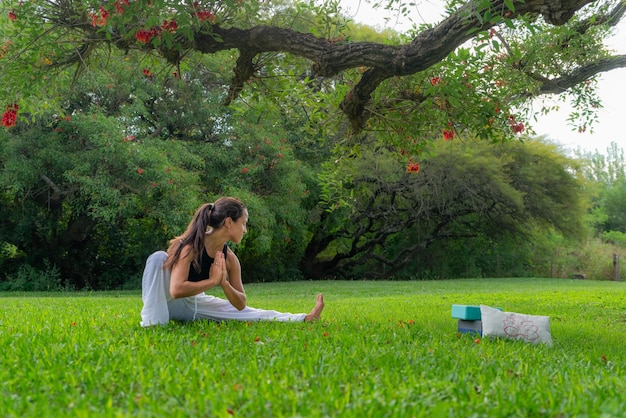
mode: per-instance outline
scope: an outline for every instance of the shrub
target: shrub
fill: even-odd
[[[601,237],[604,242],[615,245],[624,249],[626,249],[626,233],[618,231],[608,231],[601,234]]]
[[[0,283],[0,291],[56,291],[63,290],[63,285],[61,275],[58,268],[51,265],[46,259],[44,270],[37,269],[29,264],[23,264],[14,276],[9,276],[7,281]]]

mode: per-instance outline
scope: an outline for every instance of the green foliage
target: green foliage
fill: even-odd
[[[615,267],[613,263],[615,254],[619,255],[622,261],[626,258],[626,251],[618,246],[610,244],[606,244],[599,240],[591,240],[584,245],[573,248],[572,253],[575,257],[580,272],[583,272],[587,278],[597,280],[614,280],[615,276]],[[624,278],[626,274],[626,265],[620,263],[620,277]]]
[[[196,207],[198,201],[193,192],[197,178],[191,168],[201,166],[197,159],[186,151],[183,144],[144,138],[128,139],[118,121],[98,113],[74,114],[69,120],[56,121],[49,126],[36,126],[4,134],[1,178],[5,186],[2,191],[4,197],[2,239],[14,245],[26,254],[24,261],[36,267],[47,260],[59,266],[69,286],[114,287],[126,278],[129,271],[136,272],[140,263],[136,256],[120,257],[126,245],[133,245],[136,252],[159,248],[171,231],[171,227],[188,221],[188,213]],[[135,221],[140,218],[151,219],[149,236],[139,231],[146,226]]]
[[[226,93],[223,67],[231,57],[227,55],[206,59],[192,67],[174,69],[155,60],[139,61],[132,51],[125,56],[111,55],[98,71],[88,69],[67,94],[68,100],[58,116],[39,113],[35,124],[2,131],[3,210],[7,224],[1,237],[23,257],[3,257],[5,275],[17,270],[22,262],[40,263],[45,259],[60,264],[67,286],[99,288],[135,284],[146,257],[152,251],[163,248],[172,236],[181,232],[196,207],[208,197],[230,192],[250,199],[250,205],[259,211],[258,241],[249,249],[252,268],[251,280],[267,280],[270,265],[281,265],[280,277],[297,275],[293,269],[304,241],[303,210],[296,196],[310,199],[299,178],[304,175],[301,163],[295,161],[291,141],[307,140],[275,129],[256,133],[251,121],[249,128],[233,128],[230,116],[220,104]],[[315,150],[299,147],[301,155],[313,155]],[[233,141],[238,129],[242,131],[242,139]],[[246,177],[241,171],[247,165],[251,172]],[[30,243],[35,239],[43,243],[34,248]],[[314,186],[313,175],[307,174],[310,186]],[[258,196],[271,196],[261,202]],[[89,252],[95,257],[80,257]],[[176,69],[178,77],[170,75]]]
[[[238,195],[250,208],[250,233],[238,250],[248,281],[281,280],[300,277],[297,267],[305,246],[307,208],[314,206],[318,198],[310,191],[316,187],[315,170],[308,167],[325,154],[312,138],[285,129],[270,108],[260,115],[254,112],[232,114],[219,104],[225,93],[221,78],[213,71],[224,63],[206,59],[176,78],[156,61],[146,69],[131,55],[108,61],[108,73],[91,73],[76,85],[61,116],[37,117],[37,124],[23,125],[0,133],[3,137],[2,145],[3,207],[8,225],[0,238],[26,254],[21,258],[6,258],[8,272],[17,270],[23,261],[37,265],[46,259],[59,266],[68,287],[109,288],[138,285],[138,277],[147,256],[156,249],[164,249],[169,239],[181,232],[199,204],[222,195]],[[34,249],[30,244],[35,238],[42,243]],[[265,117],[271,124],[259,124],[259,117]],[[98,254],[94,257],[80,257],[86,253]]]
[[[329,44],[342,45],[361,40],[383,44],[408,44],[417,34],[376,33],[372,28],[352,23],[344,14],[339,1],[310,2],[289,0],[270,2],[228,0],[217,2],[174,2],[167,0],[102,2],[98,1],[37,3],[10,0],[3,3],[4,9],[16,12],[15,20],[9,20],[4,12],[0,24],[1,36],[9,42],[2,56],[9,58],[0,62],[4,82],[0,86],[0,93],[11,103],[14,99],[28,115],[45,111],[62,97],[63,85],[84,75],[85,69],[111,57],[111,47],[132,55],[137,53],[149,61],[167,61],[179,73],[219,49],[205,44],[199,38],[223,42],[224,30],[235,29],[246,30],[256,26],[287,28],[328,40]],[[490,21],[492,32],[473,27],[471,42],[462,43],[448,55],[433,59],[427,67],[382,77],[385,81],[365,106],[370,123],[366,130],[381,130],[389,134],[388,143],[393,144],[407,135],[421,142],[411,150],[417,153],[444,130],[451,128],[459,134],[489,139],[514,136],[511,117],[516,125],[529,123],[528,98],[536,94],[541,85],[563,76],[570,77],[578,70],[609,56],[601,41],[609,34],[606,25],[593,24],[581,30],[581,21],[608,12],[607,3],[585,8],[567,24],[555,26],[546,24],[534,15],[507,17],[515,8],[513,2],[508,0],[493,9],[489,1],[478,2],[473,10],[480,25]],[[251,36],[248,45],[226,40],[225,45],[250,53],[250,74],[237,67],[233,92],[243,89],[243,100],[260,95],[288,106],[301,100],[321,112],[307,112],[311,116],[335,127],[339,105],[368,70],[370,61],[375,68],[381,57],[365,55],[323,81],[309,68],[319,60],[306,51],[299,51],[290,44],[260,50]],[[570,94],[576,110],[573,118],[583,126],[590,126],[599,105],[592,83],[588,84],[582,78],[574,81]],[[411,3],[391,1],[375,6],[393,9],[410,19]],[[463,2],[449,1],[444,5],[448,14],[464,13]],[[316,100],[307,100],[307,92],[325,93]],[[224,61],[224,69],[236,66],[232,57]],[[68,65],[76,65],[75,72],[64,71]],[[147,38],[139,35],[151,31],[155,32]],[[231,55],[218,52],[217,59]],[[436,76],[442,83],[430,83]],[[275,89],[278,82],[283,88]]]
[[[618,231],[608,231],[601,234],[602,240],[606,242],[626,249],[626,233]]]
[[[22,264],[13,277],[9,277],[9,280],[5,282],[0,282],[0,291],[59,291],[63,290],[63,283],[60,271],[55,266],[51,266],[47,260],[44,260],[42,271],[28,264]]]
[[[626,232],[626,179],[624,179],[615,184],[609,189],[605,191],[602,197],[601,204],[607,216],[603,229],[606,231],[613,231]]]
[[[623,394],[626,389],[626,355],[623,349],[624,305],[626,290],[623,283],[554,279],[474,279],[422,282],[303,282],[248,285],[247,290],[251,306],[295,312],[308,311],[315,293],[321,290],[327,299],[321,322],[310,324],[215,322],[175,323],[149,329],[138,327],[141,297],[134,293],[3,294],[0,306],[0,344],[4,349],[0,371],[0,409],[5,417],[101,416],[138,417],[161,416],[274,416],[341,417],[530,416],[620,416],[623,412]],[[484,304],[508,311],[550,316],[553,347],[489,338],[457,333],[457,321],[450,316],[451,304]]]
[[[580,180],[572,174],[576,160],[565,158],[555,146],[529,140],[525,143],[506,143],[496,147],[480,143],[465,144],[441,141],[429,156],[419,161],[419,173],[400,169],[399,157],[381,147],[363,146],[359,154],[334,167],[337,179],[345,179],[341,187],[353,196],[348,208],[324,215],[310,243],[305,263],[311,275],[344,275],[350,277],[455,277],[533,274],[527,264],[533,253],[522,244],[554,229],[571,239],[580,239],[586,234],[582,220],[584,212]]]
[[[593,183],[599,187],[609,187],[626,179],[626,160],[624,154],[624,149],[618,147],[617,143],[613,142],[603,153],[597,150],[594,152],[583,152],[579,149],[575,154],[582,162],[581,172],[585,179]]]
[[[539,235],[528,245],[530,253],[527,259],[531,271],[543,277],[578,278],[584,278],[594,280],[614,280],[617,267],[613,265],[613,257],[616,253],[623,259],[626,255],[625,249],[616,242],[609,241],[612,237],[617,241],[621,236],[611,233],[607,234],[606,239],[591,238],[582,242],[564,239],[560,234],[554,233],[547,235]],[[625,277],[626,267],[623,263],[619,267],[620,277]]]
[[[68,287],[106,288],[119,286],[138,274],[148,253],[162,247],[175,231],[184,226],[199,203],[197,172],[204,167],[204,162],[190,152],[186,143],[160,140],[152,134],[158,130],[158,112],[151,113],[137,104],[155,97],[151,82],[144,77],[129,77],[124,66],[132,64],[124,59],[120,68],[114,60],[109,68],[114,77],[86,77],[68,97],[67,107],[57,114],[40,115],[34,123],[3,131],[0,151],[3,213],[2,239],[19,249],[24,256],[10,261],[4,273],[5,279],[24,262],[36,269],[45,270],[41,263],[49,262],[58,267]],[[150,121],[148,127],[132,121]],[[111,88],[116,80],[123,88]]]
[[[626,232],[626,164],[623,150],[614,142],[607,148],[606,153],[594,152],[577,152],[577,156],[580,160],[580,173],[587,181],[586,186],[589,202],[587,221],[596,233],[603,233],[613,231]]]
[[[573,174],[578,167],[577,162],[566,156],[558,146],[551,144],[547,144],[537,140],[531,140],[524,142],[515,142],[495,149],[495,155],[507,161],[506,170],[512,181],[512,186],[524,194],[524,209],[529,215],[540,223],[549,227],[553,226],[565,235],[571,238],[583,238],[585,233],[581,218],[584,211],[582,185],[578,178]]]

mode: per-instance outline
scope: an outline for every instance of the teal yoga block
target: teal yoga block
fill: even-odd
[[[472,305],[452,305],[452,317],[456,319],[467,321],[476,321],[481,320],[481,315],[480,306]],[[494,309],[502,310],[501,308],[497,307]]]
[[[481,315],[480,306],[468,305],[452,305],[452,317],[458,319],[468,321],[472,321],[481,320]]]

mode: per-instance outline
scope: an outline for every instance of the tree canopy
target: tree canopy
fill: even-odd
[[[350,209],[322,213],[314,234],[309,242],[303,258],[303,269],[312,277],[338,273],[371,277],[391,277],[403,273],[421,257],[432,258],[442,248],[432,251],[430,247],[444,241],[446,246],[456,243],[471,243],[476,247],[509,241],[521,244],[531,235],[530,231],[555,229],[567,237],[579,237],[583,235],[582,217],[584,210],[581,199],[580,182],[573,174],[577,164],[559,153],[557,147],[537,141],[513,142],[495,146],[488,144],[465,144],[440,141],[431,155],[420,163],[419,174],[400,170],[388,154],[364,152],[361,158],[352,160],[350,164],[357,167],[351,186],[354,190],[354,203]],[[454,255],[460,258],[465,248]],[[451,255],[450,249],[443,251]]]
[[[333,90],[334,99],[325,98],[337,112],[325,110],[329,119],[333,113],[349,123],[352,134],[368,130],[399,132],[404,125],[421,121],[423,128],[407,130],[422,140],[425,134],[450,135],[470,131],[486,138],[501,130],[513,136],[527,128],[530,116],[522,114],[529,99],[546,94],[571,93],[582,116],[581,126],[591,123],[599,103],[590,86],[596,74],[626,65],[626,55],[612,55],[601,42],[622,18],[626,5],[620,0],[517,1],[513,0],[450,0],[445,4],[446,15],[438,24],[416,27],[388,42],[351,40],[345,19],[337,2],[264,2],[249,0],[197,1],[142,0],[90,1],[62,0],[33,1],[11,0],[2,2],[2,40],[0,66],[2,96],[7,102],[3,125],[11,126],[19,112],[34,113],[51,102],[58,79],[53,71],[73,66],[75,77],[112,47],[121,51],[139,50],[152,59],[160,59],[170,64],[175,76],[199,54],[237,53],[232,63],[229,91],[222,100],[226,104],[253,93],[276,94],[276,87],[271,78],[281,76],[306,86],[308,93]],[[302,61],[284,61],[287,55]],[[417,143],[413,148],[418,152],[424,145]]]

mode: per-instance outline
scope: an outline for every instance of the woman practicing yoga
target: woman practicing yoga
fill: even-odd
[[[236,198],[222,197],[215,202],[202,205],[196,212],[186,230],[182,235],[171,240],[167,252],[159,251],[152,254],[147,260],[142,280],[142,299],[144,304],[141,314],[142,318],[141,325],[146,326],[168,323],[170,319],[185,321],[203,319],[219,321],[226,320],[252,321],[273,320],[286,322],[291,321],[311,321],[318,320],[324,307],[323,295],[318,294],[315,305],[311,312],[295,314],[253,308],[246,306],[246,295],[243,287],[239,260],[232,250],[225,244],[229,241],[239,244],[247,231],[248,211],[244,204]],[[217,286],[221,286],[226,299],[204,294],[204,291]]]

